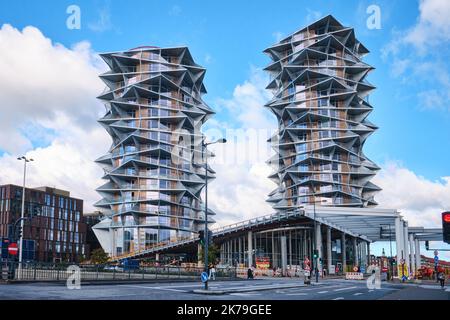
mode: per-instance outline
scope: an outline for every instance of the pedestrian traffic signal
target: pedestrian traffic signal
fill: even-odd
[[[316,259],[317,259],[319,255],[318,250],[314,250],[313,253],[313,258]]]
[[[442,215],[442,221],[443,237],[443,241],[446,243],[450,244],[450,212],[443,212]]]
[[[205,242],[205,234],[203,230],[202,230],[198,232],[199,236],[199,241],[202,246],[204,246]]]

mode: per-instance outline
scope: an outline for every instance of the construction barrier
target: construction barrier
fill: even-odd
[[[362,280],[364,279],[363,274],[364,273],[358,272],[346,272],[345,275],[345,279],[348,280]]]

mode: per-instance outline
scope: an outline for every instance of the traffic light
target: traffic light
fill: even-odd
[[[202,230],[198,232],[199,236],[199,241],[202,246],[204,246],[205,242],[205,234],[203,230]]]
[[[318,250],[314,250],[313,253],[313,258],[316,259],[318,258],[319,254],[318,255]]]
[[[19,224],[16,238],[18,240],[22,237],[22,233],[23,231],[21,226]]]
[[[443,237],[443,241],[448,244],[450,244],[450,212],[443,212],[442,215],[442,221]]]
[[[394,266],[396,265],[396,260],[394,257],[391,261],[391,265]]]
[[[208,230],[208,246],[214,245],[213,244],[213,240],[212,231],[210,230]]]
[[[426,250],[429,250],[429,241],[425,241],[425,246]]]

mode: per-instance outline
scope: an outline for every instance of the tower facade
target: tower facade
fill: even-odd
[[[266,87],[274,92],[274,98],[265,105],[275,114],[278,122],[278,131],[269,140],[277,153],[268,161],[274,170],[270,177],[278,186],[269,196],[268,200],[277,211],[292,210],[301,206],[315,203],[319,205],[364,207],[375,206],[374,194],[381,189],[369,181],[380,168],[367,158],[362,151],[366,139],[378,128],[366,119],[372,110],[368,95],[375,87],[364,79],[373,68],[362,60],[368,50],[356,39],[354,29],[345,27],[330,15],[319,20],[287,37],[264,51],[273,61],[265,69],[270,75],[270,84]]]
[[[95,161],[103,168],[106,183],[97,189],[102,198],[96,205],[108,218],[94,228],[103,248],[114,257],[147,249],[158,243],[174,241],[190,237],[202,228],[204,217],[204,208],[200,194],[205,182],[205,169],[201,162],[203,154],[201,126],[214,112],[201,100],[206,91],[203,81],[206,70],[195,63],[187,47],[168,48],[148,47],[139,47],[128,51],[100,54],[111,70],[99,76],[106,85],[106,90],[98,97],[105,103],[106,113],[99,121],[112,138],[112,144],[107,154]],[[214,178],[214,172],[209,168],[208,178]]]

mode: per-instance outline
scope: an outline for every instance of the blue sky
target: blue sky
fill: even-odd
[[[380,127],[368,140],[365,147],[366,155],[385,169],[379,179],[385,192],[380,203],[384,206],[388,202],[425,225],[431,216],[436,217],[443,209],[450,209],[450,181],[440,179],[450,176],[450,83],[449,74],[450,6],[446,0],[358,1],[300,1],[241,1],[217,1],[195,0],[187,1],[131,0],[127,1],[101,0],[18,1],[0,0],[0,26],[7,24],[20,31],[29,25],[37,28],[59,53],[56,42],[70,49],[84,41],[89,42],[93,52],[105,52],[130,49],[141,45],[172,46],[187,45],[196,61],[208,69],[205,81],[208,92],[205,99],[217,113],[214,119],[231,127],[245,127],[238,113],[252,113],[247,110],[249,98],[264,104],[261,81],[255,81],[255,72],[270,62],[262,51],[282,36],[286,36],[320,17],[331,14],[345,25],[354,27],[358,38],[371,51],[365,61],[375,67],[368,80],[378,88],[369,98],[375,109],[368,119]],[[21,126],[28,129],[21,134],[28,140],[36,158],[45,153],[52,155],[55,163],[47,168],[36,167],[36,181],[75,190],[88,203],[93,203],[100,170],[92,161],[105,146],[105,140],[92,141],[89,151],[75,163],[74,178],[82,174],[87,183],[78,182],[68,183],[72,174],[68,168],[56,162],[58,157],[69,156],[70,144],[75,145],[84,139],[77,127],[62,126],[63,121],[51,125],[38,113],[23,120]],[[217,181],[211,187],[212,199],[226,207],[223,212],[237,211],[234,220],[250,217],[245,211],[262,214],[259,205],[273,186],[264,186],[267,175],[260,165],[253,168],[246,168],[233,179],[233,175],[218,168]],[[0,135],[0,162],[6,171],[0,171],[0,182],[20,181],[20,169],[14,161],[14,155],[4,147]],[[66,10],[69,5],[78,5],[81,10],[81,30],[69,30],[66,26],[67,15]],[[381,14],[381,29],[368,29],[366,22],[369,16],[365,11],[370,4],[379,6]],[[241,193],[258,194],[257,202],[248,204],[248,197],[232,194],[220,186],[234,185]],[[79,65],[81,83],[92,83],[84,80],[84,75],[97,78],[82,60]],[[87,103],[90,104],[101,89],[94,88]],[[270,113],[257,105],[258,109],[270,119]],[[13,112],[9,105],[2,103],[1,108],[8,108],[8,114]],[[86,132],[88,138],[100,135]],[[246,180],[242,183],[242,175],[250,176]],[[235,201],[235,207],[225,206]],[[79,118],[86,119],[87,112]],[[33,35],[41,42],[40,36]]]
[[[381,129],[367,141],[366,153],[377,163],[393,160],[399,161],[418,174],[433,180],[449,174],[450,111],[437,108],[425,108],[417,98],[416,92],[434,88],[439,83],[432,79],[417,79],[411,83],[402,83],[402,77],[392,76],[392,61],[382,59],[382,50],[393,38],[396,31],[408,29],[415,24],[419,14],[418,1],[344,1],[308,1],[281,1],[276,4],[272,1],[130,1],[126,2],[95,0],[91,1],[2,1],[0,7],[0,23],[8,23],[19,29],[29,25],[39,28],[47,37],[68,47],[83,40],[90,41],[94,50],[99,52],[126,49],[141,45],[173,46],[188,45],[197,61],[208,68],[206,83],[209,94],[204,98],[213,106],[218,97],[225,98],[230,97],[236,84],[244,82],[249,76],[251,66],[261,67],[268,63],[268,59],[261,51],[276,41],[276,33],[286,35],[300,28],[317,17],[331,13],[345,25],[354,26],[358,37],[371,51],[366,61],[377,68],[368,79],[378,88],[370,98],[376,109],[369,118]],[[65,25],[67,17],[66,8],[71,4],[77,4],[81,10],[81,30],[68,30]],[[382,23],[380,30],[369,30],[365,25],[369,15],[365,12],[370,3],[380,6]],[[424,62],[436,59],[433,53],[417,59]],[[219,120],[228,119],[229,115],[225,111],[216,115]],[[446,52],[439,59],[449,58]],[[445,62],[444,66],[448,72],[449,64]]]

